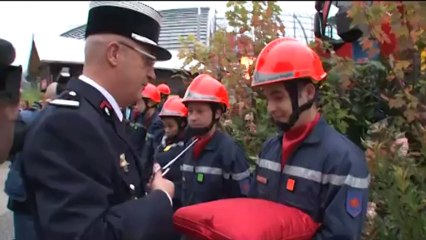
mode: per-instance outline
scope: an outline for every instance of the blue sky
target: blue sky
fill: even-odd
[[[17,52],[17,56],[14,64],[18,65],[22,64],[25,70],[27,65],[31,44],[32,34],[47,36],[57,36],[70,29],[81,25],[86,22],[89,2],[85,1],[58,1],[48,2],[40,1],[36,2],[14,1],[0,1],[0,20],[1,24],[0,31],[0,37],[11,41],[14,45]],[[158,10],[174,8],[197,7],[207,6],[214,7],[219,11],[226,11],[226,2],[208,1],[167,1],[165,2],[145,1],[145,3]],[[279,4],[285,13],[313,14],[315,13],[314,5],[314,1],[297,2],[295,1],[280,1]]]

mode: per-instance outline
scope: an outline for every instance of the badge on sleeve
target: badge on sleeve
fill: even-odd
[[[358,216],[361,213],[362,209],[363,194],[362,191],[354,189],[349,189],[348,191],[347,189],[346,204],[346,210],[348,214],[354,218]]]

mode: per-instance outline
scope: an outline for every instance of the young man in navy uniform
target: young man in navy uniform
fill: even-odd
[[[161,16],[158,12],[140,2],[132,1],[97,1],[90,4],[86,34],[85,61],[82,75],[77,79],[71,79],[67,86],[67,90],[50,103],[35,122],[27,137],[23,153],[23,167],[25,180],[29,191],[29,199],[35,219],[36,231],[40,239],[79,239],[83,240],[103,239],[127,239],[131,240],[150,239],[168,239],[173,230],[172,223],[172,198],[174,194],[174,184],[163,178],[160,171],[155,171],[148,190],[142,183],[141,169],[139,165],[138,157],[127,136],[120,107],[132,105],[137,99],[142,88],[150,81],[155,80],[154,62],[171,59],[171,54],[166,50],[158,46]]]
[[[319,56],[307,46],[291,38],[280,38],[269,43],[258,55],[252,87],[262,87],[268,103],[267,110],[281,130],[279,134],[270,138],[263,144],[256,167],[255,178],[249,195],[277,202],[300,209],[311,216],[313,220],[322,224],[314,238],[318,240],[331,239],[361,239],[362,228],[365,218],[368,200],[368,191],[370,176],[363,152],[349,140],[330,126],[320,116],[316,103],[316,99],[318,95],[318,84],[325,80],[327,75],[324,71]]]
[[[188,126],[186,130],[185,137],[186,141],[185,148],[190,147],[182,156],[182,186],[181,201],[183,206],[187,206],[221,199],[247,196],[251,179],[249,165],[244,151],[232,137],[220,130],[218,124],[221,118],[230,107],[229,96],[227,91],[224,85],[216,79],[207,74],[201,74],[194,78],[188,87],[182,102],[188,107]]]
[[[0,140],[0,165],[7,159],[14,140],[14,130],[15,122],[18,116],[20,92],[20,85],[22,73],[22,69],[21,66],[15,66],[11,65],[15,59],[15,50],[12,44],[6,40],[0,39]]]

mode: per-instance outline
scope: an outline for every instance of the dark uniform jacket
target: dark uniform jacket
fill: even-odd
[[[92,240],[125,239],[133,240],[148,239],[168,239],[172,230],[172,206],[165,192],[157,190],[146,196],[144,187],[141,183],[141,177],[136,154],[127,137],[123,123],[119,121],[107,100],[97,89],[80,80],[70,80],[66,91],[50,103],[33,125],[23,150],[23,165],[25,178],[33,204],[37,231],[41,239],[57,240],[78,239]]]
[[[148,122],[145,119],[144,114],[140,114],[134,121],[134,122],[129,124],[126,130],[130,133],[131,139],[139,155],[144,157],[148,156],[152,157],[156,147],[159,145],[164,134],[164,129],[163,124],[161,120],[158,115],[159,113],[156,108],[155,111]]]
[[[318,240],[331,239],[361,239],[362,228],[365,218],[368,201],[368,191],[370,176],[364,154],[357,146],[326,123],[324,119],[321,119],[311,132],[290,157],[283,168],[281,164],[282,146],[282,134],[273,137],[265,142],[260,153],[255,173],[255,180],[250,190],[250,196],[270,200],[300,209],[311,216],[315,221],[322,224],[314,239]]]
[[[242,148],[235,142],[233,138],[221,131],[216,131],[199,156],[196,160],[193,155],[193,146],[183,156],[182,172],[183,176],[182,193],[182,202],[184,206],[205,202],[234,197],[242,197],[247,195],[250,185],[250,171],[248,162],[245,154]],[[189,140],[186,145],[191,144],[192,140]]]
[[[167,143],[166,136],[164,136],[160,145],[156,149],[154,156],[154,162],[157,162],[162,167],[163,167],[180,154],[185,148],[185,144],[182,138],[176,141],[171,143]],[[173,199],[173,203],[174,209],[178,209],[181,205],[181,198],[182,174],[181,169],[183,158],[184,157],[180,156],[177,161],[172,164],[169,168],[170,170],[166,173],[165,177],[171,181],[175,184],[175,195]]]

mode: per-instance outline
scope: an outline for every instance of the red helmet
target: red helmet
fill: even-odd
[[[302,78],[309,78],[314,82],[319,82],[325,79],[327,75],[323,68],[320,58],[310,47],[292,38],[285,37],[283,38],[276,39],[265,46],[259,55],[256,62],[254,75],[252,83],[252,87],[260,86],[282,81],[287,81]]]
[[[146,98],[151,100],[156,103],[160,103],[161,102],[161,98],[160,93],[156,86],[150,83],[148,83],[144,88],[141,94],[142,96],[142,98]]]
[[[182,102],[186,104],[190,102],[202,102],[215,103],[222,104],[226,109],[230,107],[228,94],[226,89],[224,85],[220,82],[207,74],[201,74],[194,78],[186,91],[186,92]]]
[[[169,98],[165,101],[165,102],[159,114],[160,117],[183,117],[183,118],[187,117],[188,111],[186,107],[183,103],[181,98],[177,96]]]
[[[160,83],[157,87],[161,94],[168,95],[172,92],[171,91],[168,85],[167,85],[163,83],[161,85]]]

